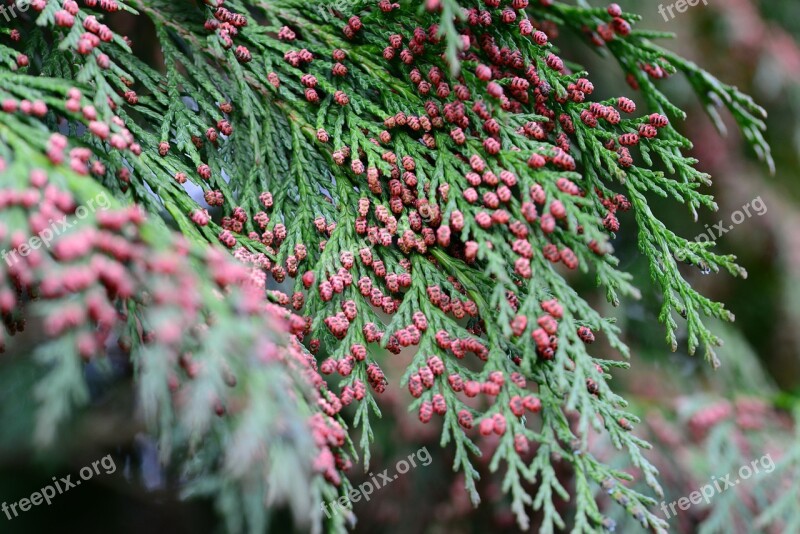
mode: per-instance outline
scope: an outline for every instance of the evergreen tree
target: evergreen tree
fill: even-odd
[[[615,256],[611,241],[623,231],[635,236],[663,299],[659,317],[672,350],[683,327],[691,354],[697,349],[716,368],[718,339],[707,319],[729,321],[731,313],[690,286],[679,271],[681,263],[744,277],[733,256],[712,252],[713,243],[687,240],[666,227],[647,205],[654,195],[672,199],[693,216],[717,205],[704,190],[711,182],[686,153],[692,144],[672,124],[687,117],[659,90],[659,79],[683,74],[713,117],[727,107],[757,155],[771,165],[761,108],[745,95],[652,41],[669,35],[631,28],[640,18],[613,5],[599,8],[550,0],[427,0],[423,3],[359,0],[317,5],[295,0],[182,2],[159,0],[7,1],[0,90],[0,313],[0,347],[18,355],[13,336],[31,322],[42,336],[30,358],[37,362],[35,445],[50,447],[69,419],[119,382],[135,383],[136,413],[158,441],[162,461],[179,467],[187,496],[212,495],[231,532],[264,532],[270,506],[288,502],[299,525],[333,532],[346,528],[346,515],[326,516],[321,505],[349,494],[348,470],[369,466],[373,429],[386,390],[398,391],[423,423],[439,420],[442,446],[452,447],[471,499],[478,505],[476,458],[480,436],[499,435],[490,468],[503,471],[503,485],[520,528],[529,528],[531,511],[541,513],[540,530],[614,530],[597,490],[605,489],[635,522],[658,533],[667,526],[655,507],[662,493],[656,468],[642,453],[650,445],[636,434],[638,419],[609,383],[612,371],[629,365],[607,353],[629,356],[616,325],[574,289],[576,280],[593,278],[614,307],[640,294]],[[632,89],[629,95],[597,100],[588,72],[559,56],[558,33],[566,33],[618,61]],[[604,434],[650,488],[633,487],[630,474],[594,455],[588,439],[593,432]],[[151,23],[157,56],[121,30],[133,14]],[[568,491],[555,464],[571,465],[572,487]],[[404,361],[402,377],[383,372],[391,359]],[[554,502],[573,500],[573,516],[565,518]],[[103,375],[99,394],[90,381]]]

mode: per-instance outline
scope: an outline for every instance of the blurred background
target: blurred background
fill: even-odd
[[[753,96],[769,113],[767,136],[777,165],[774,175],[751,152],[730,117],[722,115],[728,134],[719,134],[680,75],[661,82],[662,89],[690,117],[677,127],[694,142],[700,169],[712,175],[719,212],[702,214],[699,222],[673,203],[654,200],[653,209],[668,226],[689,239],[721,221],[733,228],[719,238],[718,251],[735,254],[749,275],[743,280],[686,266],[683,273],[703,294],[726,303],[737,322],[715,327],[726,343],[718,352],[723,367],[713,372],[700,355],[686,355],[685,342],[671,354],[658,320],[659,298],[650,281],[647,264],[638,253],[632,230],[613,243],[625,269],[633,272],[644,297],[613,310],[589,283],[578,289],[606,314],[618,317],[632,351],[632,370],[615,372],[613,388],[629,401],[642,420],[635,431],[655,446],[647,455],[660,468],[667,503],[686,496],[711,480],[768,455],[777,464],[773,472],[760,474],[714,496],[710,506],[694,505],[668,521],[675,532],[800,532],[800,437],[797,428],[800,399],[800,147],[800,6],[796,0],[707,0],[666,22],[653,2],[619,1],[623,8],[644,15],[639,27],[675,32],[679,38],[661,43]],[[182,502],[177,489],[181,474],[160,471],[153,445],[141,437],[141,430],[118,415],[132,412],[127,391],[113,391],[63,436],[58,451],[39,457],[24,444],[32,418],[19,415],[33,408],[27,402],[32,370],[0,364],[0,501],[13,502],[49,483],[53,476],[64,477],[112,452],[118,460],[113,474],[102,472],[75,489],[8,522],[0,516],[0,533],[50,532],[53,528],[86,533],[210,533],[219,531],[211,502]],[[434,458],[429,466],[416,468],[356,506],[357,532],[428,533],[519,532],[501,489],[502,476],[489,473],[488,460],[479,464],[484,505],[476,511],[470,504],[459,476],[452,473],[452,450],[438,447],[439,428],[419,425],[416,416],[405,412],[407,391],[387,391],[383,420],[378,423],[372,466],[379,472],[425,446]],[[614,60],[599,55],[579,36],[563,33],[554,39],[565,55],[587,66],[600,98],[623,95],[637,99]],[[636,532],[639,528],[609,496],[605,513],[616,519],[618,532]],[[597,456],[627,469],[624,456],[599,438],[592,445]],[[146,46],[147,28],[130,27],[140,46]],[[279,512],[274,523],[277,533],[293,530]],[[570,490],[570,471],[564,466],[563,483]],[[483,444],[486,459],[491,457],[492,441]],[[621,220],[623,228],[634,229],[634,220]],[[561,507],[569,518],[570,502]],[[538,531],[534,515],[531,531]]]

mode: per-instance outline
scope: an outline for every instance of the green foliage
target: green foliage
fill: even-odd
[[[734,259],[676,235],[647,206],[652,195],[674,199],[696,217],[699,209],[717,209],[712,198],[700,190],[711,182],[684,153],[692,144],[670,124],[639,140],[632,165],[626,164],[617,140],[654,123],[646,114],[587,126],[581,116],[591,109],[591,90],[575,94],[586,73],[553,67],[554,43],[538,44],[520,32],[520,19],[542,28],[581,29],[610,23],[606,10],[560,3],[517,10],[515,24],[500,22],[503,8],[490,9],[491,23],[475,28],[465,8],[484,8],[475,1],[405,2],[385,13],[375,3],[353,2],[347,14],[294,1],[266,2],[225,1],[223,8],[247,21],[224,31],[209,5],[159,0],[138,0],[119,5],[147,22],[159,60],[137,52],[117,33],[85,55],[78,53],[91,10],[79,9],[71,29],[56,25],[57,2],[17,19],[31,66],[18,69],[15,49],[2,47],[1,99],[42,100],[48,114],[0,113],[0,155],[6,163],[2,187],[24,190],[32,168],[45,169],[71,192],[90,187],[111,193],[120,204],[139,204],[152,217],[131,239],[141,240],[139,260],[121,261],[138,291],[112,301],[125,318],[114,333],[127,341],[143,419],[159,439],[164,461],[179,457],[188,495],[213,494],[231,532],[263,532],[269,520],[263,506],[288,499],[297,518],[343,530],[343,518],[322,518],[319,503],[346,494],[350,484],[337,478],[351,457],[369,467],[373,419],[380,416],[382,382],[375,370],[390,358],[407,358],[402,377],[387,386],[410,385],[436,356],[446,368],[409,406],[423,412],[439,394],[445,402],[440,443],[455,447],[454,469],[461,471],[473,503],[478,504],[476,457],[482,453],[480,434],[460,422],[463,413],[501,433],[489,468],[505,471],[502,485],[521,528],[530,528],[530,511],[541,512],[539,531],[613,529],[597,492],[602,487],[642,527],[661,532],[667,525],[652,509],[657,500],[628,484],[632,476],[594,456],[588,436],[603,433],[660,498],[658,472],[643,453],[650,445],[631,431],[638,420],[607,380],[629,364],[602,353],[612,350],[628,358],[618,327],[573,289],[574,277],[594,277],[614,307],[640,294],[609,245],[615,236],[603,219],[628,203],[634,215],[640,250],[663,297],[660,319],[675,351],[679,316],[685,319],[690,353],[699,347],[716,367],[718,338],[705,324],[707,318],[732,320],[724,306],[701,295],[681,276],[676,256],[703,268],[743,276]],[[761,110],[746,96],[650,41],[660,34],[619,31],[604,47],[638,86],[650,112],[685,118],[658,89],[651,72],[684,73],[712,115],[718,102],[729,109],[758,154],[769,161]],[[48,442],[73,408],[89,401],[72,331],[40,345],[37,357],[45,368],[38,390],[40,441]],[[480,65],[501,62],[488,46],[480,46],[483,33],[518,56],[523,65],[495,65],[495,80],[518,105],[505,104],[477,73]],[[249,284],[242,274],[220,284],[217,242],[222,241],[269,286]],[[552,355],[530,338],[551,298],[563,307]],[[92,167],[68,173],[51,154],[56,130],[68,137],[68,149],[87,148]],[[340,378],[316,382],[303,341],[321,366],[351,360],[354,344],[370,349]],[[155,275],[145,256],[186,247],[178,272],[191,273],[191,290],[172,272]],[[315,417],[350,428],[347,444],[320,444],[304,422]],[[502,376],[498,391],[473,400],[451,387],[450,375],[486,384]],[[275,319],[275,308],[241,311],[254,295],[295,309],[308,323],[284,311],[292,329]],[[426,318],[413,356],[388,356],[383,348],[396,353],[419,312]],[[445,107],[462,91],[465,142],[460,145]],[[415,30],[436,24],[409,66],[399,60]],[[177,291],[193,294],[196,317],[158,297]],[[514,399],[536,395],[542,411],[523,417],[513,414]],[[496,122],[497,153],[488,148],[481,103]],[[336,475],[311,466],[329,446],[337,460]],[[329,320],[351,305],[357,310],[340,335]],[[428,79],[438,69],[442,82],[423,95],[412,68]],[[146,333],[180,324],[181,338],[170,343]],[[328,408],[361,388],[364,396],[352,409]],[[404,43],[389,62],[380,53],[396,34]],[[601,349],[588,351],[585,327],[605,337]],[[555,469],[568,464],[575,480],[570,491]],[[7,210],[1,220],[14,229],[28,226]],[[178,400],[168,386],[172,375],[182,376]],[[564,207],[549,231],[541,217]],[[81,90],[79,110],[69,105],[71,88]],[[524,99],[514,86],[519,78],[532,86]],[[95,120],[109,125],[111,137],[97,135]],[[571,518],[559,511],[560,500],[572,501]],[[498,209],[486,196],[508,192]],[[483,173],[483,184],[470,186],[468,174]],[[181,244],[164,226],[180,232],[192,245]],[[217,402],[230,411],[219,419],[211,408]],[[203,370],[193,377],[185,353]],[[47,254],[52,269],[61,269],[58,255]],[[305,49],[314,61],[292,60]],[[264,356],[265,341],[281,356]],[[38,302],[14,313],[37,313]],[[614,99],[596,103],[607,109],[619,104]],[[360,15],[361,30],[346,20]],[[220,205],[202,202],[221,194]],[[92,104],[96,120],[82,107]],[[468,198],[479,188],[481,201]],[[365,279],[373,291],[359,289]]]

